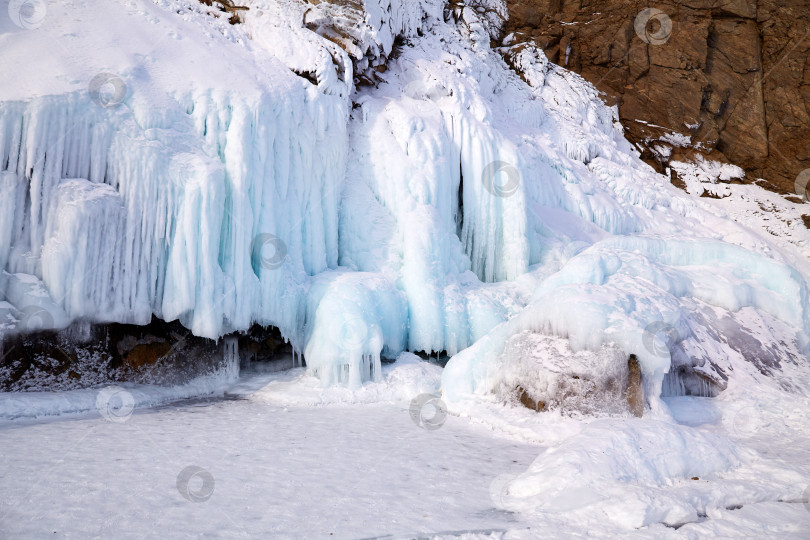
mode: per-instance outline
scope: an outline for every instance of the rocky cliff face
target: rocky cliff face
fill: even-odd
[[[512,45],[531,40],[544,49],[550,60],[579,73],[605,93],[609,104],[616,103],[629,138],[643,149],[643,157],[662,170],[671,159],[688,157],[696,151],[716,160],[731,162],[744,168],[750,180],[762,177],[774,188],[793,193],[797,176],[810,166],[810,0],[664,0],[650,4],[638,1],[594,0],[508,0],[510,17],[505,31],[506,43]]]

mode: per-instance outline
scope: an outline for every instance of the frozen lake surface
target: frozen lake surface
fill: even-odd
[[[123,422],[110,422],[100,416],[56,421],[9,423],[0,428],[3,449],[0,464],[3,489],[0,528],[6,537],[164,538],[181,537],[323,537],[356,538],[471,530],[502,531],[527,527],[512,514],[496,509],[490,496],[490,484],[499,474],[523,472],[538,453],[538,445],[494,437],[491,429],[451,416],[439,430],[420,429],[410,418],[407,402],[395,404],[312,406],[283,406],[260,401],[228,398],[187,400],[149,410],[137,410]],[[177,487],[179,473],[191,465],[208,471],[190,479],[189,489],[203,499],[214,482],[209,499],[197,503],[183,497]]]
[[[251,372],[226,387],[219,397],[188,399],[106,418],[96,411],[36,419],[0,420],[0,483],[0,530],[3,538],[183,538],[191,537],[370,538],[527,538],[587,535],[692,538],[716,535],[805,538],[810,528],[810,511],[799,495],[778,502],[772,494],[782,484],[807,482],[810,462],[810,439],[785,436],[779,440],[756,435],[750,417],[737,421],[736,441],[745,440],[746,451],[756,447],[758,457],[735,470],[712,477],[710,487],[691,488],[708,481],[668,479],[648,495],[713,501],[721,506],[678,528],[657,523],[629,530],[616,525],[625,505],[632,509],[632,500],[615,500],[618,510],[611,516],[597,505],[565,512],[509,511],[504,503],[506,482],[527,471],[549,447],[558,446],[576,462],[578,431],[597,434],[604,440],[588,451],[610,455],[615,442],[595,428],[606,425],[610,432],[665,434],[669,428],[652,419],[567,419],[501,407],[459,415],[451,414],[435,429],[421,429],[411,418],[408,399],[384,399],[420,389],[408,386],[417,378],[437,381],[439,367],[405,360],[400,368],[386,367],[384,382],[352,393],[344,389],[322,389],[300,369],[274,373]],[[722,432],[722,400],[684,397],[667,400],[677,428],[698,434]],[[670,459],[663,448],[645,441],[642,456],[652,462]],[[513,428],[493,427],[492,414]],[[735,497],[752,501],[741,505],[723,502]],[[530,431],[549,444],[526,435]],[[15,397],[34,400],[41,395]],[[701,455],[688,458],[700,464]],[[372,395],[383,401],[368,402]]]

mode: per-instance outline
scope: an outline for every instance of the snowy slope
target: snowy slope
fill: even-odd
[[[806,280],[810,267],[803,251],[678,190],[640,161],[593,88],[578,77],[547,62],[539,49],[490,48],[505,13],[502,2],[443,10],[436,2],[368,2],[346,8],[322,2],[314,14],[299,2],[250,2],[242,25],[230,25],[206,7],[188,0],[137,1],[94,4],[49,3],[43,20],[22,27],[5,18],[0,36],[4,67],[25,82],[0,89],[0,159],[4,217],[0,226],[6,311],[25,330],[31,305],[47,312],[36,324],[60,328],[77,319],[146,323],[152,315],[180,321],[198,335],[215,338],[254,323],[277,325],[325,383],[358,384],[381,376],[380,359],[406,349],[456,353],[445,372],[442,387],[450,402],[494,391],[514,360],[503,354],[509,337],[526,332],[567,338],[574,353],[611,344],[639,356],[653,410],[671,364],[700,372],[721,389],[750,352],[763,363],[775,353],[792,365],[806,365],[810,320]],[[649,345],[649,327],[658,324],[676,329],[665,353]],[[385,60],[376,85],[353,88],[356,65],[362,72]],[[343,27],[352,47],[329,34]]]

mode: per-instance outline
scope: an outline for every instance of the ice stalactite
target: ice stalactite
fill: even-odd
[[[113,278],[113,271],[121,257],[120,240],[124,235],[124,204],[118,193],[110,185],[82,180],[64,180],[58,185],[53,206],[53,219],[48,220],[42,254],[42,279],[54,297],[63,299],[62,304],[71,318],[89,318],[100,320],[114,315],[118,283]]]
[[[5,104],[0,122],[0,161],[8,165],[3,175],[4,235],[10,239],[3,254],[8,272],[29,274],[42,278],[56,303],[64,306],[70,316],[142,324],[154,313],[169,320],[178,318],[197,335],[214,338],[257,321],[280,326],[293,339],[299,339],[299,289],[309,276],[337,266],[337,214],[346,150],[345,103],[300,86],[293,108],[287,100],[274,94],[258,95],[252,103],[233,96],[205,92],[187,99],[195,105],[189,115],[176,104],[158,118],[138,106],[107,113],[82,96],[72,94],[34,100],[27,104]],[[285,249],[278,268],[260,263],[254,268],[253,244],[264,235],[273,235]],[[139,117],[156,123],[143,127],[134,122]]]
[[[162,21],[191,39],[173,47],[172,63],[144,58],[114,74],[103,75],[125,90],[114,103],[103,102],[85,88],[49,92],[27,99],[4,99],[0,105],[0,231],[6,330],[25,331],[29,306],[47,313],[40,322],[46,328],[62,328],[75,319],[145,324],[155,315],[167,320],[178,319],[196,335],[214,338],[257,324],[277,326],[299,355],[306,350],[311,369],[326,374],[346,368],[352,385],[380,375],[380,355],[397,353],[407,345],[407,314],[400,291],[384,279],[357,281],[351,286],[325,276],[338,265],[338,212],[344,187],[353,65],[341,47],[304,28],[293,28],[272,15],[285,10],[278,4],[256,2],[245,26],[258,50],[242,48],[239,34],[197,36],[211,21],[191,11],[174,13],[148,4],[140,7],[153,18],[142,20],[113,3],[93,12],[77,6],[60,6],[67,11],[80,9],[89,22],[108,10],[112,20],[127,19],[132,35],[153,34],[152,21]],[[363,23],[377,47],[389,55],[396,36],[422,27],[426,7],[394,4]],[[197,84],[197,77],[166,76],[167,68],[195,64],[200,51],[214,43],[227,53],[219,60],[209,59],[213,85]],[[366,331],[333,350],[330,345],[330,328],[349,312],[356,312]],[[89,49],[89,59],[66,58],[62,65],[81,84],[96,53]],[[366,304],[347,310],[343,286],[368,296]],[[316,85],[292,72],[314,72]],[[21,54],[29,36],[24,35],[14,45]]]

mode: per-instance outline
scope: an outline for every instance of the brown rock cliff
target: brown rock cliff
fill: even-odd
[[[774,188],[793,193],[797,174],[810,167],[810,0],[665,0],[651,4],[637,1],[589,0],[508,0],[509,16],[504,35],[515,32],[514,44],[532,40],[545,51],[550,60],[581,74],[603,92],[608,104],[618,104],[620,117],[630,140],[643,148],[643,157],[662,171],[670,159],[684,158],[698,151],[711,159],[729,161],[744,168],[749,180],[763,178]],[[673,131],[692,138],[685,146],[665,136]]]

